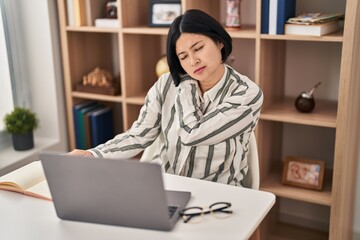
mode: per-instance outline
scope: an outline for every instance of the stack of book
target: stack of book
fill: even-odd
[[[114,138],[113,121],[113,113],[112,108],[104,106],[98,102],[92,101],[87,101],[82,103],[74,105],[73,108],[73,116],[75,132],[76,148],[79,149],[88,149],[96,146],[100,144],[104,143],[108,140]]]
[[[339,20],[344,19],[344,14],[338,13],[333,14],[311,13],[306,13],[308,14],[303,14],[293,18],[288,19],[287,23],[285,25],[285,34],[292,35],[320,36],[321,36],[335,32],[339,30]]]

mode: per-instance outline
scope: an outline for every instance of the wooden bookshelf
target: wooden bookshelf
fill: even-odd
[[[250,77],[263,89],[265,98],[259,123],[256,132],[260,162],[260,189],[275,193],[279,199],[291,199],[307,203],[323,205],[330,209],[330,227],[325,233],[302,227],[284,224],[278,221],[279,209],[275,207],[271,218],[261,225],[261,239],[350,239],[351,232],[354,198],[354,186],[358,148],[360,96],[359,73],[360,59],[360,35],[360,7],[357,0],[337,1],[332,5],[324,0],[309,3],[300,9],[312,12],[321,11],[338,12],[345,11],[344,28],[338,32],[320,37],[277,35],[261,34],[261,0],[242,1],[243,27],[238,31],[228,31],[233,40],[234,67],[240,72]],[[168,28],[147,27],[147,0],[118,0],[118,28],[99,28],[92,26],[84,26],[76,27],[67,25],[66,0],[57,0],[62,53],[64,83],[67,109],[70,149],[75,148],[75,142],[72,109],[74,104],[90,99],[99,101],[118,107],[118,133],[129,128],[137,118],[147,92],[157,79],[155,72],[155,64],[165,52],[165,45]],[[316,191],[286,186],[281,183],[281,167],[283,146],[284,124],[293,124],[304,127],[325,128],[335,132],[333,142],[335,147],[331,167],[331,176],[325,183],[324,190]],[[297,57],[291,55],[288,50],[289,43],[296,45],[301,43],[312,44],[335,44],[340,50],[335,60],[340,63],[335,66],[339,73],[336,99],[319,99],[315,111],[310,114],[298,113],[293,106],[294,98],[287,95],[285,85],[292,82],[286,76],[288,69],[288,59]],[[82,78],[96,66],[100,66],[120,77],[121,95],[115,96],[77,92],[74,87]],[[198,8],[207,12],[223,23],[225,0],[182,0],[182,10]],[[310,68],[299,65],[299,70],[306,72],[318,72],[316,65]],[[307,58],[311,59],[318,52],[309,52]],[[279,166],[274,170],[274,163]],[[296,1],[301,5],[303,1]]]

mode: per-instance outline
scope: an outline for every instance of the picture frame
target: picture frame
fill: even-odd
[[[181,1],[179,0],[149,0],[148,13],[148,25],[151,27],[169,27],[175,18],[182,14],[181,7]]]
[[[323,186],[324,173],[325,169],[325,162],[322,160],[305,159],[291,156],[287,156],[285,160],[283,169],[282,182],[283,184],[298,187],[317,190],[322,190]]]

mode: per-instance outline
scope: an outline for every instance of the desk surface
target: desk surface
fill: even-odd
[[[43,239],[50,240],[57,239],[61,240],[74,239],[129,239],[133,240],[142,239],[190,240],[233,239],[248,239],[269,211],[275,202],[275,196],[271,193],[243,188],[230,186],[222,184],[177,176],[168,174],[164,174],[165,189],[174,190],[192,191],[192,196],[188,206],[208,206],[213,203],[219,201],[227,201],[232,203],[232,207],[233,213],[231,217],[224,219],[218,219],[208,215],[204,216],[200,223],[183,223],[180,219],[172,232],[166,232],[114,226],[60,220],[56,215],[52,202],[46,201],[16,193],[4,191],[0,191],[0,231],[1,239],[14,240],[39,240]]]

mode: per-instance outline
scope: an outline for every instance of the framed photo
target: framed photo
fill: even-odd
[[[320,160],[315,160],[298,158],[294,157],[286,157],[284,164],[282,179],[283,184],[294,186],[318,190],[322,190],[323,184],[324,170],[325,166],[324,161]]]
[[[166,27],[170,26],[174,19],[180,15],[181,15],[181,0],[149,0],[149,2],[148,25],[154,27]]]

